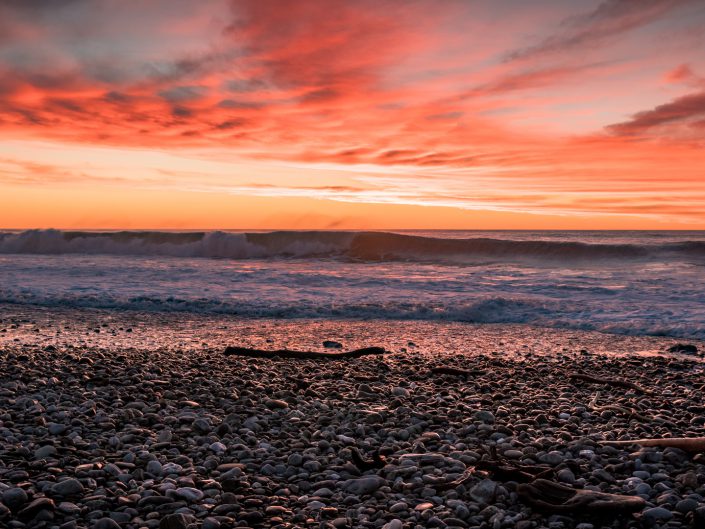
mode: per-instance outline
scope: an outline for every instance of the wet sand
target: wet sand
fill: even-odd
[[[705,410],[703,399],[705,365],[699,356],[660,354],[676,341],[667,338],[614,336],[591,332],[551,330],[513,325],[438,324],[425,322],[236,320],[229,317],[2,307],[0,314],[0,525],[11,527],[95,527],[99,529],[154,527],[368,527],[372,528],[461,527],[687,527],[705,522],[705,457],[671,448],[603,445],[602,440],[704,436]],[[501,460],[504,466],[527,469],[539,467],[549,479],[578,490],[593,490],[644,498],[644,506],[635,514],[601,517],[595,512],[554,512],[538,509],[518,493],[518,476],[488,470],[488,462]],[[382,357],[334,360],[252,359],[222,355],[226,345],[325,351],[324,340],[339,341],[345,349],[381,345],[390,351]],[[645,391],[570,378],[571,373],[630,382]],[[471,371],[467,377],[432,372],[439,366]],[[352,459],[353,448],[371,461],[368,469]]]

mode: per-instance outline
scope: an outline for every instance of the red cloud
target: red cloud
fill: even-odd
[[[574,156],[572,140],[543,131],[564,118],[563,111],[584,94],[568,97],[561,93],[566,84],[579,91],[581,83],[611,71],[617,59],[581,61],[574,51],[581,46],[591,46],[590,35],[599,40],[648,24],[668,15],[686,0],[648,0],[643,3],[609,0],[590,13],[567,18],[562,27],[539,40],[539,45],[514,53],[522,62],[501,62],[508,49],[516,49],[514,35],[532,32],[521,10],[478,6],[464,0],[309,0],[290,2],[275,0],[237,0],[228,2],[224,20],[208,16],[214,4],[200,3],[204,23],[190,32],[185,16],[174,30],[155,20],[153,34],[124,27],[120,54],[111,55],[101,35],[75,36],[73,26],[65,26],[68,10],[94,10],[97,2],[64,0],[51,8],[46,2],[6,3],[2,15],[34,27],[0,46],[0,132],[13,136],[40,136],[71,141],[166,148],[193,147],[225,147],[243,157],[272,160],[458,168],[495,167],[499,170],[554,171],[559,163],[585,163],[595,154]],[[702,94],[692,94],[635,116],[630,121],[609,127],[613,135],[635,136],[681,122],[692,132],[702,130]],[[616,137],[602,138],[599,148],[625,149],[625,141]],[[175,31],[185,43],[175,51],[161,42]],[[110,24],[106,12],[92,12],[101,28]],[[61,14],[54,23],[49,14]],[[547,116],[550,107],[559,109]]]

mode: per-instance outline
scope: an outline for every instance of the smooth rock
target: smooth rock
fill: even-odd
[[[2,494],[2,502],[13,511],[17,511],[18,510],[29,501],[28,496],[24,489],[18,487],[14,487],[5,490]]]
[[[289,405],[286,401],[274,399],[267,399],[265,402],[265,406],[271,409],[284,409],[289,407]]]
[[[166,515],[162,518],[159,525],[159,529],[187,529],[191,519],[192,518],[182,513],[175,513]]]
[[[19,511],[18,516],[21,519],[31,519],[41,511],[44,510],[53,512],[55,509],[55,505],[54,501],[48,498],[42,497],[34,500]]]
[[[642,514],[642,519],[646,524],[652,525],[661,522],[669,521],[673,516],[672,512],[662,507],[655,507],[644,510]]]
[[[95,521],[93,525],[93,529],[121,529],[119,524],[114,520],[110,518],[105,517],[99,519]]]
[[[474,413],[474,419],[487,423],[491,424],[495,422],[495,416],[491,411],[487,410],[480,410]]]
[[[175,496],[176,496],[190,502],[195,502],[200,500],[204,497],[204,493],[196,488],[190,487],[181,487],[174,491]]]
[[[492,502],[496,494],[497,487],[497,483],[489,479],[484,479],[473,487],[470,492],[470,496],[476,501],[484,504],[488,504]]]
[[[342,484],[342,488],[347,492],[358,495],[371,494],[386,484],[386,480],[378,476],[367,476],[359,478],[346,480]]]
[[[53,445],[46,445],[39,448],[34,451],[34,457],[36,460],[43,459],[50,457],[56,454],[57,450]]]
[[[147,472],[151,474],[156,476],[160,476],[161,475],[163,470],[162,465],[159,461],[155,460],[150,460],[152,461],[149,461],[146,467]]]
[[[74,478],[70,478],[59,482],[52,486],[52,493],[62,496],[66,497],[71,496],[80,495],[85,491],[84,487],[81,482]]]

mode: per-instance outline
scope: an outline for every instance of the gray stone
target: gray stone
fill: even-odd
[[[511,449],[510,450],[506,450],[503,454],[505,458],[512,459],[520,459],[523,457],[523,453],[519,450]]]
[[[410,392],[405,388],[401,387],[395,387],[392,389],[392,393],[394,396],[403,397],[408,397],[410,396]]]
[[[288,458],[287,463],[288,465],[295,466],[301,466],[301,465],[303,461],[303,457],[298,453],[292,453]]]
[[[473,487],[470,492],[470,496],[477,502],[488,504],[492,502],[496,494],[497,487],[497,483],[489,479],[484,479]]]
[[[662,507],[655,507],[644,510],[642,514],[642,520],[647,524],[652,525],[661,522],[669,521],[674,515],[668,510]]]
[[[212,427],[209,421],[203,418],[199,418],[193,422],[193,428],[197,431],[201,433],[207,433],[211,431]]]
[[[333,491],[328,488],[324,487],[316,490],[313,492],[312,496],[325,497],[330,497],[334,495]]]
[[[159,461],[155,460],[151,460],[147,465],[146,469],[148,473],[149,473],[155,476],[160,476],[162,473],[162,465]]]
[[[12,510],[16,511],[29,501],[27,493],[22,489],[18,487],[14,487],[5,490],[2,494],[2,499],[4,504]]]
[[[172,431],[169,429],[164,429],[158,434],[157,441],[160,443],[167,443],[171,441],[172,439]]]
[[[159,525],[159,529],[187,529],[191,519],[192,518],[182,513],[175,513],[173,514],[169,514],[162,518]]]
[[[129,513],[125,512],[110,512],[109,517],[120,524],[127,523],[132,519],[132,517]]]
[[[71,496],[80,495],[85,491],[84,487],[81,482],[74,478],[70,478],[59,482],[52,486],[51,490],[54,494],[66,497]]]
[[[34,451],[34,458],[38,460],[47,458],[52,456],[56,454],[57,450],[53,445],[46,445],[39,448]]]
[[[200,501],[204,496],[203,492],[195,488],[191,487],[181,487],[174,491],[175,496],[176,496],[190,502]]]
[[[555,466],[563,462],[564,457],[562,453],[557,451],[551,451],[546,454],[540,457],[541,462]]]
[[[574,474],[569,468],[565,468],[560,470],[557,474],[557,479],[561,482],[570,484],[574,484],[576,479]]]
[[[209,447],[210,450],[217,453],[223,453],[227,451],[227,449],[226,445],[220,442],[213,442]]]
[[[175,463],[168,463],[162,466],[162,472],[164,475],[173,474],[179,474],[183,472],[183,468],[182,466]]]
[[[80,507],[74,503],[70,502],[60,502],[57,507],[57,510],[66,514],[78,514],[80,511]]]
[[[366,476],[359,478],[346,480],[342,484],[342,488],[347,492],[358,495],[371,494],[381,487],[386,484],[386,480],[378,476]]]
[[[60,435],[64,433],[68,428],[66,425],[55,423],[49,423],[47,427],[48,430],[51,435]]]
[[[491,424],[495,422],[495,418],[494,414],[490,411],[486,410],[478,410],[474,415],[475,419],[483,422]]]
[[[93,529],[120,529],[120,525],[114,520],[106,517],[107,518],[100,518],[94,522]]]
[[[204,519],[202,525],[202,529],[220,529],[221,527],[221,522],[215,518],[213,517],[209,517]]]
[[[687,498],[678,502],[675,507],[676,510],[681,513],[686,513],[694,510],[698,508],[699,504],[697,501],[691,498]]]

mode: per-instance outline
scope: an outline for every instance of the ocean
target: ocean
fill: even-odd
[[[229,315],[252,318],[347,320],[410,320],[483,323],[508,323],[633,335],[652,335],[705,340],[705,232],[446,231],[360,232],[346,231],[204,232],[31,230],[0,232],[0,304]]]

